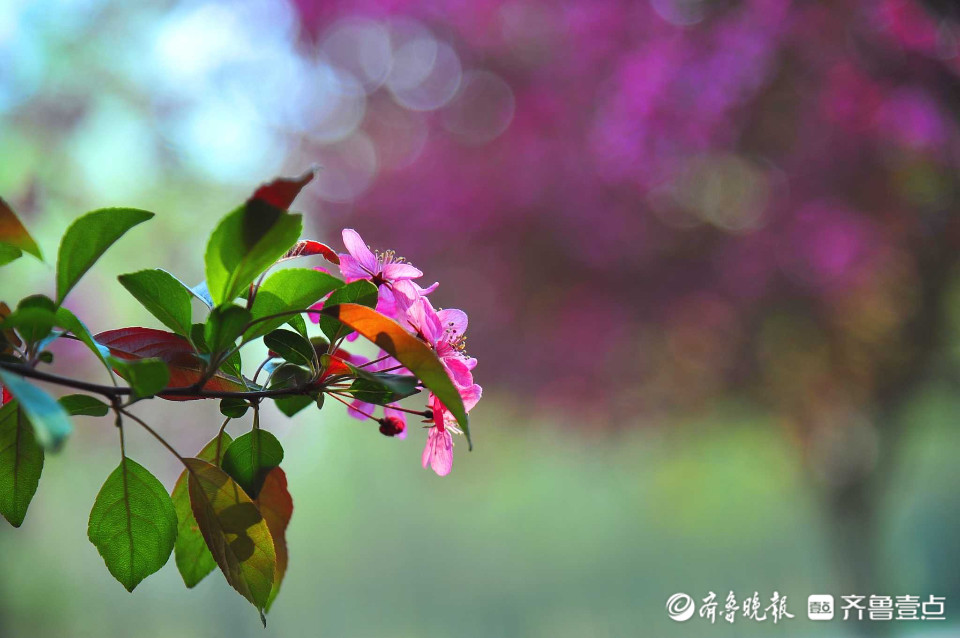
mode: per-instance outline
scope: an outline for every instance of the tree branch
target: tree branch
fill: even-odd
[[[98,394],[112,399],[133,394],[133,390],[128,387],[119,387],[96,384],[34,369],[23,365],[0,361],[0,368],[27,378],[31,378],[75,389]],[[205,398],[238,398],[251,399],[302,395],[307,393],[307,386],[251,391],[208,391],[189,386],[190,387],[166,388],[156,394],[161,397],[184,397],[200,399]]]

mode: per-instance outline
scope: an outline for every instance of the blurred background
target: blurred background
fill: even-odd
[[[295,512],[288,535],[293,563],[265,631],[251,608],[215,574],[188,592],[172,564],[128,594],[111,578],[85,534],[88,508],[119,455],[111,424],[81,417],[65,451],[50,457],[23,529],[0,526],[0,636],[11,636],[716,636],[954,636],[960,625],[960,504],[958,360],[960,356],[960,179],[960,13],[949,0],[671,0],[225,1],[4,0],[0,5],[0,190],[39,240],[47,262],[24,258],[4,269],[0,296],[10,304],[29,293],[52,290],[57,240],[69,221],[89,209],[123,204],[156,211],[156,219],[126,236],[72,293],[69,304],[95,331],[130,325],[159,326],[116,282],[117,273],[162,266],[189,283],[202,279],[202,248],[216,221],[271,176],[324,167],[294,207],[305,213],[306,236],[340,246],[339,229],[354,226],[375,248],[393,248],[442,284],[432,300],[470,313],[469,346],[485,396],[472,418],[476,452],[458,446],[453,473],[442,480],[419,467],[422,434],[391,441],[334,407],[288,420],[272,410],[263,423],[283,440]],[[947,621],[815,623],[806,619],[807,595],[945,595]],[[785,594],[794,620],[674,623],[663,608],[671,593],[725,599],[731,589],[739,598]],[[198,449],[219,427],[217,406],[157,402],[137,408],[186,454]],[[128,449],[171,487],[179,468],[140,431],[129,432]],[[101,379],[85,351],[57,344],[58,370]]]

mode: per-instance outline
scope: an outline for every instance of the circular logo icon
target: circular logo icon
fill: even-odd
[[[669,598],[666,604],[666,610],[671,619],[678,622],[683,622],[689,620],[693,615],[695,611],[695,606],[692,597],[684,593],[676,593]]]

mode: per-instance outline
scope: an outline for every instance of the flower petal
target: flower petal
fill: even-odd
[[[398,306],[395,293],[391,288],[382,284],[379,288],[379,293],[375,310],[381,314],[390,318],[394,319],[399,322],[403,321],[404,310]]]
[[[411,306],[408,311],[409,322],[420,335],[432,346],[436,346],[442,334],[442,327],[438,316],[429,300],[425,298],[420,298],[419,301]]]
[[[360,420],[367,419],[370,413],[371,415],[375,406],[368,403],[356,399],[349,404],[347,412],[350,417]]]
[[[357,260],[360,265],[368,270],[373,274],[379,273],[379,264],[377,258],[362,239],[360,235],[353,229],[343,229],[342,234],[342,238],[347,251]]]
[[[363,279],[369,280],[373,277],[361,266],[359,261],[351,255],[347,254],[340,254],[340,270],[342,275],[347,283],[351,283]]]
[[[465,410],[469,411],[478,403],[482,396],[482,387],[477,384],[473,384],[473,385],[460,389],[461,396],[464,404]]]
[[[390,281],[395,281],[413,279],[424,276],[421,271],[408,263],[398,262],[393,262],[383,266],[383,277]]]
[[[321,315],[309,312],[307,314],[308,318],[311,322],[315,324],[319,324],[320,316]],[[309,307],[309,310],[314,310],[318,311],[322,310],[324,304],[323,300]]]
[[[466,387],[473,385],[473,379],[472,374],[464,359],[458,355],[453,356],[442,357],[441,361],[453,381],[457,386]]]
[[[439,287],[439,282],[435,282],[430,286],[424,289],[414,282],[412,282],[415,287],[416,285],[419,296],[426,296],[435,291]]]
[[[431,428],[429,432],[427,442],[422,457],[422,464],[425,469],[429,465],[438,476],[446,476],[452,470],[453,454],[453,443],[451,434],[446,431],[442,431],[436,428]]]
[[[458,309],[446,309],[438,311],[437,315],[441,324],[445,334],[448,335],[447,341],[454,341],[466,332],[468,325],[468,318],[466,313]]]

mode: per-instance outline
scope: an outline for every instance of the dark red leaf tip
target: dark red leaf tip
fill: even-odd
[[[330,247],[320,242],[313,240],[299,240],[279,261],[305,256],[322,255],[327,261],[339,265],[340,261],[338,254]]]
[[[278,178],[268,183],[261,185],[252,195],[251,200],[258,200],[284,210],[288,209],[301,191],[315,177],[318,167],[313,166],[300,176],[295,178]]]

